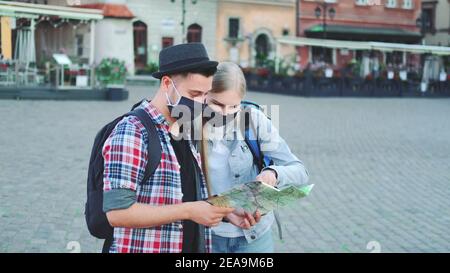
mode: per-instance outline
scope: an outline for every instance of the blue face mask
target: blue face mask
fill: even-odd
[[[193,100],[186,97],[182,96],[177,89],[173,81],[171,81],[173,87],[175,91],[179,97],[176,103],[172,103],[169,98],[168,94],[166,93],[167,103],[169,110],[171,116],[177,119],[182,118],[185,114],[190,116],[187,120],[192,121],[197,117],[201,115],[204,108],[204,104]]]

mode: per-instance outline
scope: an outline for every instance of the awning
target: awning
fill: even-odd
[[[18,2],[0,1],[0,16],[4,16],[24,18],[36,18],[43,15],[46,16],[57,16],[61,18],[73,19],[80,20],[99,20],[103,18],[102,10],[59,6],[36,4]]]
[[[375,42],[345,41],[341,40],[321,39],[298,37],[285,37],[277,39],[278,44],[285,44],[297,46],[312,46],[332,48],[348,49],[357,50],[376,50],[389,52],[396,51],[415,53],[421,54],[426,53],[437,55],[450,55],[450,47],[410,44]]]
[[[283,44],[288,44],[298,46],[312,46],[332,48],[339,48],[357,50],[365,50],[370,49],[368,42],[358,42],[337,40],[325,39],[306,38],[302,37],[284,37],[276,40],[277,42]]]
[[[397,42],[399,41],[407,43],[416,43],[420,41],[421,37],[421,33],[406,30],[399,28],[364,27],[344,25],[326,25],[326,34],[328,38],[339,40],[373,41],[388,42]],[[324,29],[322,25],[314,25],[304,31],[306,36],[312,38],[322,38]]]

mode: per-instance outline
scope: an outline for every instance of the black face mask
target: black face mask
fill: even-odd
[[[179,100],[175,105],[171,103],[167,93],[166,94],[168,105],[167,104],[171,117],[178,119],[183,119],[184,122],[193,121],[197,117],[201,115],[203,110],[205,106],[204,104],[193,100],[183,96],[182,97],[172,80],[172,84],[176,92],[179,96]],[[185,115],[190,115],[186,118]]]
[[[183,118],[185,122],[186,121],[193,121],[194,119],[202,114],[202,110],[204,109],[204,105],[191,99],[182,96],[179,101],[177,105],[168,105],[169,113],[170,111],[171,117],[178,119]],[[184,117],[185,114],[189,115],[188,119]]]
[[[237,112],[235,113],[224,115],[220,113],[213,110],[210,106],[206,105],[203,112],[205,122],[211,122],[214,127],[221,127],[226,125],[234,120],[235,120],[236,116],[237,116]]]

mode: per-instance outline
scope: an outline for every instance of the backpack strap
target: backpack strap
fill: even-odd
[[[148,181],[148,180],[155,171],[159,165],[161,160],[162,153],[162,149],[159,136],[156,127],[154,123],[151,119],[149,115],[145,110],[141,108],[136,108],[127,115],[132,115],[137,117],[141,122],[145,128],[147,132],[148,136],[148,144],[147,142],[148,150],[148,158],[144,176],[141,182],[143,184]]]
[[[259,170],[262,170],[264,167],[263,155],[260,149],[260,145],[257,136],[256,128],[254,128],[253,122],[252,122],[250,113],[246,113],[247,115],[245,118],[245,122],[244,139],[250,150],[253,156],[254,163],[258,166]]]
[[[251,117],[250,112],[245,112],[246,116],[244,118],[245,122],[245,126],[244,137],[246,144],[248,145],[253,157],[255,163],[258,167],[260,172],[264,167],[273,165],[273,160],[269,157],[263,154],[260,148],[260,144],[255,126]],[[276,222],[279,236],[280,240],[283,240],[282,229],[280,217],[278,211],[274,209],[274,215]],[[261,111],[261,107],[257,104],[252,102],[246,101],[242,101],[242,105],[246,108],[255,108]]]
[[[257,129],[254,124],[251,116],[250,111],[246,112],[245,121],[244,139],[249,147],[254,159],[255,164],[257,165],[260,171],[266,166],[270,166],[273,162],[271,158],[263,154],[260,147],[261,147],[258,137]],[[261,111],[261,107],[257,104],[252,102],[246,101],[242,101],[242,104],[246,109],[255,108]]]
[[[118,121],[127,116],[134,116],[138,118],[145,128],[148,136],[148,158],[146,167],[142,181],[141,179],[141,184],[144,184],[156,170],[160,163],[162,154],[162,149],[159,136],[155,125],[148,114],[145,110],[141,108],[136,108],[143,102],[141,101],[134,105],[131,111],[121,117],[117,118],[117,122]],[[111,233],[105,240],[103,245],[102,252],[105,253],[109,252],[109,250],[113,242],[113,233]]]
[[[255,108],[259,110],[261,110],[261,106],[256,103],[250,101],[244,100],[242,102],[241,100],[241,105],[243,105],[245,107],[251,107]]]

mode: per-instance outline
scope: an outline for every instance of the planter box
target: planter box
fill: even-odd
[[[449,82],[437,81],[432,81],[429,86],[429,90],[433,96],[440,97],[448,97],[450,94],[450,87],[448,83]]]
[[[311,89],[310,88],[309,96],[316,97],[335,97],[340,96],[340,90],[339,86],[335,80],[336,79],[322,77],[324,78],[317,78],[313,81],[313,85]]]
[[[246,80],[248,89],[253,91],[257,91],[258,85],[258,76],[250,73],[245,75]]]
[[[284,87],[283,82],[285,78],[282,76],[275,75],[268,78],[268,83],[266,89],[267,92],[281,94],[287,93]]]
[[[293,77],[285,77],[282,81],[283,94],[293,95],[297,94],[297,79]]]
[[[128,92],[123,85],[108,85],[106,89],[107,89],[107,96],[108,100],[113,101],[119,101],[126,100],[128,97]]]
[[[256,91],[265,92],[269,92],[271,91],[270,87],[271,88],[270,84],[269,79],[268,77],[258,76],[257,84],[258,82]]]
[[[47,86],[37,87],[9,86],[11,87],[0,87],[0,99],[42,100],[73,100],[82,101],[89,100],[107,100],[107,89],[82,89],[78,88],[72,89],[66,89],[62,90]]]
[[[366,81],[360,78],[356,78],[354,79],[346,79],[342,80],[344,81],[342,85],[342,96],[347,97],[371,97],[373,92],[374,86],[374,81]]]
[[[418,97],[422,96],[422,93],[420,91],[420,82],[417,82],[410,81],[402,83],[401,94],[402,97]]]
[[[376,85],[373,91],[373,96],[376,97],[399,97],[401,94],[401,87],[400,82],[399,82],[395,80],[382,80],[384,81],[379,81]]]

